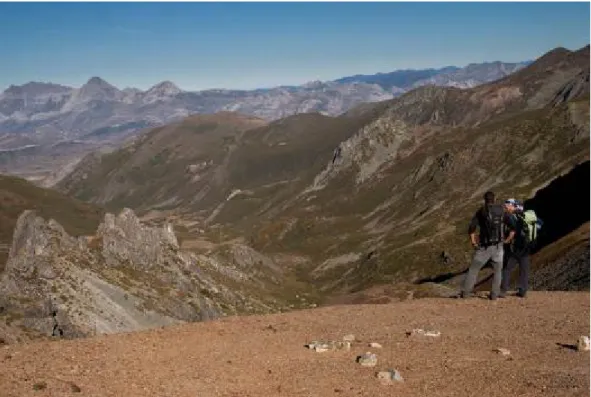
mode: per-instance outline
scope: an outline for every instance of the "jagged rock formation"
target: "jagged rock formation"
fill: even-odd
[[[53,325],[51,314],[57,310],[57,321],[67,337],[138,330],[181,322],[207,320],[237,311],[274,312],[273,307],[254,296],[248,296],[215,280],[217,274],[227,281],[242,282],[249,279],[240,269],[219,263],[216,259],[182,252],[171,224],[160,227],[144,226],[130,209],[124,209],[118,216],[107,213],[94,236],[73,238],[53,219],[46,221],[32,211],[25,211],[17,221],[6,267],[0,281],[1,307],[20,318],[22,326],[46,335],[51,335]]]

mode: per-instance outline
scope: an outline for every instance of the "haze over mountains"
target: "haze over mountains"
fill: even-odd
[[[73,88],[51,83],[30,82],[21,86],[10,86],[0,96],[0,135],[0,149],[14,149],[32,144],[52,144],[61,140],[82,139],[93,140],[116,139],[126,132],[175,121],[194,113],[214,113],[220,111],[234,111],[271,120],[299,113],[317,112],[332,116],[340,114],[361,103],[374,102],[390,99],[411,89],[429,84],[467,88],[498,79],[518,70],[528,63],[509,63],[496,62],[469,65],[464,68],[452,67],[422,70],[403,70],[390,73],[365,76],[353,76],[326,82],[313,82],[299,86],[287,86],[248,91],[220,89],[195,92],[184,91],[169,81],[159,83],[145,91],[133,88],[119,89],[98,77],[92,77],[81,88]]]

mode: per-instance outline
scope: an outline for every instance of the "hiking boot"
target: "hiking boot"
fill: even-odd
[[[506,292],[502,291],[504,292],[501,292],[498,296],[498,298],[506,298]]]
[[[495,293],[491,293],[489,296],[489,299],[492,300],[496,300],[498,297],[499,296]]]
[[[472,297],[472,294],[464,291],[462,291],[459,296],[459,298],[464,299]]]
[[[516,296],[523,298],[527,297],[526,296],[526,292],[520,289],[517,293]]]

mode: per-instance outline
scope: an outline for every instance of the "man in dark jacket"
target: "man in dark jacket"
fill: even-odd
[[[472,292],[479,272],[489,260],[492,262],[494,271],[492,287],[489,298],[494,301],[500,294],[500,289],[502,280],[503,260],[504,253],[503,244],[509,241],[513,236],[513,226],[504,210],[503,206],[499,204],[495,204],[495,197],[494,193],[489,191],[484,194],[484,206],[479,209],[474,215],[470,223],[468,232],[470,236],[471,242],[475,249],[471,265],[465,278],[463,288],[460,296],[464,298],[468,297]],[[504,230],[506,226],[509,230],[509,238],[504,239]],[[479,239],[476,238],[476,229],[479,228]]]
[[[505,210],[508,214],[514,233],[513,237],[506,246],[505,265],[504,265],[500,297],[505,297],[509,287],[511,274],[517,264],[519,267],[519,280],[518,278],[519,287],[517,290],[517,296],[525,298],[528,288],[528,277],[530,262],[530,254],[531,246],[526,242],[522,224],[518,220],[517,214],[523,214],[523,208],[522,203],[514,199],[507,199],[504,204]]]

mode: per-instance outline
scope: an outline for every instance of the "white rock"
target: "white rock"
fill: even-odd
[[[350,350],[352,344],[348,341],[314,341],[309,344],[305,346],[312,350],[320,353],[323,352],[338,350]]]
[[[507,356],[511,354],[509,350],[505,348],[499,348],[495,349],[495,353],[496,352],[503,355],[503,356]]]
[[[368,352],[358,357],[357,360],[358,363],[365,367],[373,367],[378,364],[377,363],[377,356],[370,352]]]
[[[590,351],[590,338],[587,336],[580,336],[578,340],[577,346],[577,350],[580,351]]]
[[[352,342],[355,341],[355,336],[352,334],[348,334],[350,335],[345,335],[343,338],[344,341]]]
[[[387,371],[381,371],[377,373],[377,377],[382,383],[387,384],[391,384],[395,382],[403,382],[404,380],[400,373],[396,370],[395,369],[391,369]]]
[[[410,332],[406,334],[413,335],[418,335],[430,337],[440,337],[441,333],[440,331],[432,330],[416,329],[414,329]]]
[[[370,347],[375,348],[382,348],[382,345],[376,342],[371,342],[369,345]]]

